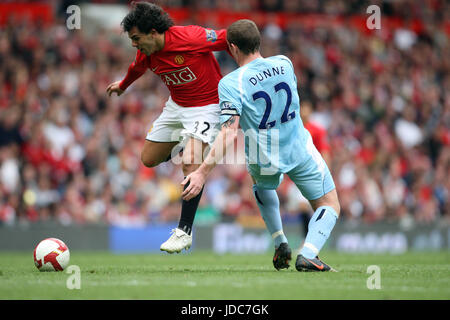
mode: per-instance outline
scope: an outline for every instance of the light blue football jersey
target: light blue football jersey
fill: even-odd
[[[292,63],[286,56],[280,55],[266,58],[259,58],[233,71],[221,79],[218,89],[221,109],[221,123],[225,122],[233,115],[240,115],[240,125],[245,135],[245,149],[247,166],[250,173],[263,169],[268,175],[280,172],[287,172],[305,161],[308,157],[307,142],[309,134],[304,127],[300,115],[300,101],[297,89],[297,82]]]

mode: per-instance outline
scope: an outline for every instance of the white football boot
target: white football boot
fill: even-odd
[[[184,249],[188,250],[191,247],[192,243],[192,235],[188,235],[187,233],[182,230],[178,228],[174,229],[172,229],[172,234],[170,238],[160,246],[160,251],[165,251],[169,253],[180,252]]]

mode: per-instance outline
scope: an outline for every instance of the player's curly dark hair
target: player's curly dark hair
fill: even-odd
[[[121,23],[122,27],[125,32],[129,32],[133,27],[137,27],[140,32],[147,34],[154,28],[158,33],[163,33],[175,24],[168,14],[159,6],[155,4],[147,2],[137,2],[133,1],[131,4],[132,8],[130,12],[125,16]]]

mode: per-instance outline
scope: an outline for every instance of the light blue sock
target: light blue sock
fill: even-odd
[[[310,221],[308,225],[308,231],[303,247],[300,252],[305,258],[311,259],[316,257],[329,237],[330,234],[336,223],[338,216],[335,210],[328,206],[320,206],[315,212]]]
[[[276,190],[270,189],[264,189],[257,187],[255,184],[253,187],[254,194],[263,219],[265,223],[267,228],[271,235],[274,241],[276,249],[282,242],[288,242],[283,232],[282,223],[279,207],[279,199]]]

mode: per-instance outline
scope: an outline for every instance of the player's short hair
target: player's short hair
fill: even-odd
[[[168,30],[168,29],[175,24],[168,14],[159,6],[155,4],[147,2],[137,2],[133,1],[131,4],[132,8],[130,12],[125,16],[121,23],[122,27],[125,32],[129,32],[133,27],[137,27],[139,32],[147,34],[154,28],[158,33],[162,33]]]
[[[259,51],[261,41],[261,37],[258,28],[254,22],[250,20],[246,19],[236,21],[227,28],[227,39],[229,43],[234,44],[246,55]]]

